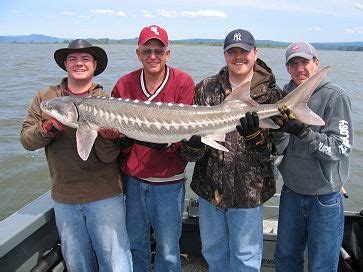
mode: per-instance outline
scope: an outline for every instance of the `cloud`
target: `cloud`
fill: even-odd
[[[213,10],[201,10],[196,12],[186,11],[182,12],[182,16],[201,17],[215,17],[226,18],[227,16],[227,14],[221,11]]]
[[[358,26],[356,27],[345,29],[345,32],[349,34],[363,34],[363,26]]]
[[[319,32],[324,30],[323,29],[317,26],[312,26],[314,27],[309,27],[308,30]]]
[[[156,17],[154,16],[147,10],[142,10],[141,13],[142,11],[142,16],[148,18],[152,18]]]
[[[79,15],[78,18],[83,19],[89,19],[90,17],[91,16],[83,15]]]
[[[116,15],[120,17],[127,17],[126,13],[123,12],[123,11],[120,11],[116,12]]]
[[[117,11],[117,12],[113,10],[107,9],[97,9],[95,10],[91,10],[91,13],[105,15],[112,16],[127,17],[126,13],[125,13],[122,11]]]
[[[68,16],[72,16],[75,14],[72,12],[66,11],[61,13],[64,15]]]
[[[95,10],[91,10],[91,13],[97,14],[108,15],[113,15],[116,13],[112,10],[106,9],[97,9]]]
[[[189,11],[180,11],[182,12],[175,11],[171,11],[163,9],[159,9],[158,8],[157,13],[159,16],[168,17],[213,17],[226,18],[227,16],[227,14],[221,11],[215,10],[209,10]]]
[[[158,15],[165,17],[178,17],[178,12],[174,11],[169,11],[162,9],[158,9],[157,12]]]
[[[223,7],[223,9],[230,8],[240,8],[245,9],[245,12],[251,12],[251,9],[260,10],[283,12],[293,12],[307,14],[321,14],[330,15],[341,16],[348,13],[357,7],[363,5],[355,2],[358,0],[325,0],[315,1],[309,0],[301,1],[279,0],[273,0],[275,1],[267,0],[226,0],[222,1],[218,0],[193,0],[201,5],[219,7]]]
[[[357,2],[356,4],[355,2],[355,7],[359,9],[363,10],[363,4]]]

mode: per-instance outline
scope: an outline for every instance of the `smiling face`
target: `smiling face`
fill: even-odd
[[[319,60],[315,58],[314,58],[310,60],[300,57],[295,57],[288,61],[286,65],[286,67],[288,72],[291,76],[292,80],[298,85],[299,85],[305,81],[314,74],[318,70],[319,66]]]
[[[164,46],[164,45],[160,40],[156,39],[151,39],[146,42],[138,48],[136,50],[137,55],[139,60],[143,64],[144,72],[148,74],[156,75],[164,72],[165,65],[170,55],[170,49]]]
[[[91,81],[93,77],[94,73],[95,70],[97,66],[97,62],[90,53],[71,53],[69,54],[68,54],[64,63],[65,63],[65,67],[68,74],[68,79],[72,81],[72,80]]]
[[[225,60],[227,65],[230,78],[240,82],[246,79],[249,79],[253,74],[253,70],[255,63],[257,59],[257,49],[255,48],[250,51],[247,51],[241,48],[237,47],[233,47],[229,49],[224,53]]]

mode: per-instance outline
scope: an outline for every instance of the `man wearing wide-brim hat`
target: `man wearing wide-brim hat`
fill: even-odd
[[[52,182],[51,194],[54,201],[54,208],[57,227],[61,243],[63,256],[68,271],[128,271],[132,271],[132,263],[125,223],[125,199],[122,189],[122,182],[117,161],[119,150],[118,140],[111,140],[104,138],[105,134],[113,132],[105,129],[101,130],[95,141],[95,145],[92,150],[88,159],[84,162],[78,155],[76,145],[76,129],[64,126],[58,121],[42,112],[40,105],[42,101],[62,96],[108,96],[103,90],[102,86],[93,82],[93,77],[102,73],[107,65],[107,54],[102,48],[95,46],[82,39],[78,39],[69,43],[68,47],[56,50],[54,56],[56,63],[67,72],[67,77],[63,79],[59,85],[48,87],[38,92],[28,110],[28,115],[23,123],[20,140],[26,150],[35,150],[44,147]]]
[[[91,54],[94,59],[96,63],[94,71],[94,77],[100,74],[104,71],[107,66],[108,60],[106,52],[101,48],[96,46],[92,46],[90,43],[85,40],[81,39],[76,39],[69,44],[67,48],[63,48],[56,50],[54,54],[54,58],[56,62],[63,70],[67,71],[65,65],[65,61],[67,57],[70,53],[86,53]]]

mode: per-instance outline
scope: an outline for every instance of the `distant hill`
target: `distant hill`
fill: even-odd
[[[363,51],[363,42],[329,42],[325,43],[312,43],[315,48],[322,50],[333,50],[352,51]]]
[[[0,43],[68,43],[73,38],[60,38],[48,36],[40,34],[31,34],[33,35],[13,36],[0,36]],[[312,43],[317,49],[324,50],[334,50],[357,51],[363,51],[363,41],[359,41],[355,42],[336,42],[316,43]],[[179,40],[171,40],[170,43],[173,44],[208,45],[223,45],[224,39],[181,39]],[[90,38],[86,39],[92,43],[105,44],[117,43],[130,44],[137,44],[137,38],[121,39],[115,39],[103,38],[99,39]],[[282,42],[270,40],[257,40],[256,43],[261,47],[272,47],[285,48],[291,43],[287,42]]]
[[[63,42],[64,40],[65,39],[54,37],[48,36],[40,34],[33,34],[31,35],[11,36],[0,36],[0,43],[52,43]]]

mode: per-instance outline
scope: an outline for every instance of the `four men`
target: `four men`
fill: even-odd
[[[184,169],[188,161],[196,161],[191,188],[199,196],[200,210],[200,232],[202,240],[202,253],[209,266],[209,271],[260,271],[263,239],[262,222],[263,203],[275,193],[274,165],[275,149],[284,156],[279,167],[284,183],[281,195],[278,242],[276,252],[277,271],[302,271],[303,253],[306,242],[309,250],[309,268],[314,271],[322,267],[331,267],[330,271],[336,270],[344,222],[342,201],[340,190],[347,178],[353,138],[350,101],[344,91],[326,79],[320,83],[309,102],[309,107],[326,121],[325,127],[308,127],[293,119],[285,120],[278,132],[260,129],[258,116],[248,111],[236,131],[226,134],[224,144],[230,152],[223,152],[204,145],[198,135],[180,143],[156,144],[132,140],[112,129],[101,129],[88,160],[84,162],[77,155],[75,130],[64,126],[56,120],[45,115],[40,108],[41,101],[68,95],[106,95],[99,84],[93,84],[93,77],[103,72],[107,65],[107,56],[104,50],[80,39],[71,42],[67,48],[57,50],[54,55],[56,63],[69,74],[59,85],[49,87],[39,92],[30,106],[21,134],[21,142],[28,151],[45,147],[52,183],[52,192],[57,225],[62,244],[62,251],[68,271],[90,271],[98,269],[106,271],[150,271],[150,227],[156,242],[155,271],[180,271],[179,242],[181,231],[185,189]],[[226,36],[223,49],[226,65],[219,73],[203,80],[194,88],[193,80],[188,74],[166,65],[170,55],[168,36],[166,30],[153,24],[140,32],[136,54],[143,67],[121,77],[112,90],[112,96],[146,101],[191,104],[216,106],[232,95],[237,98],[243,87],[250,81],[251,98],[260,104],[277,102],[283,97],[271,69],[259,58],[255,40],[251,33],[242,29],[233,30]],[[319,63],[316,51],[310,44],[300,42],[290,45],[286,52],[286,67],[293,80],[283,88],[286,94],[318,71]],[[120,169],[125,181],[126,199],[122,192]]]

